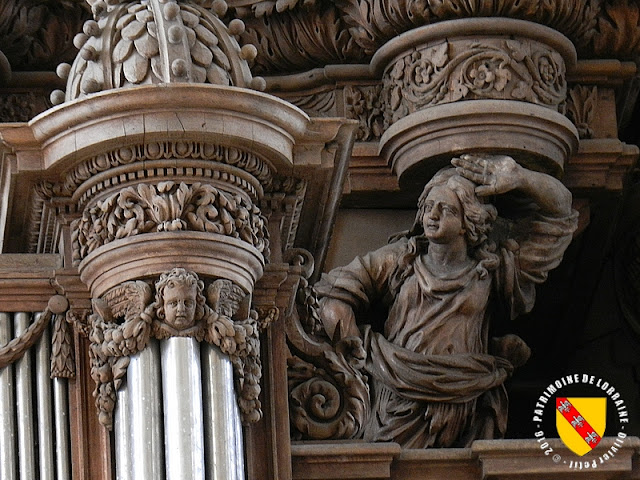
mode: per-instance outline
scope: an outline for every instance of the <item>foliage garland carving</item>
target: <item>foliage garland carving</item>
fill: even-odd
[[[488,39],[482,42],[453,41],[416,49],[400,58],[387,68],[384,75],[382,96],[386,105],[385,120],[387,126],[409,114],[429,106],[453,102],[461,99],[498,98],[507,98],[525,101],[556,109],[565,98],[566,92],[565,66],[561,55],[536,41],[500,40],[490,43]]]
[[[382,84],[371,86],[365,86],[347,85],[344,90],[345,106],[345,113],[347,118],[359,120],[359,125],[356,135],[356,140],[361,142],[376,140],[380,138],[384,132],[384,108],[383,101],[381,97],[382,91]]]
[[[207,184],[195,183],[190,185],[168,181],[156,185],[140,184],[135,187],[128,187],[84,210],[82,217],[74,222],[73,235],[73,260],[79,262],[96,249],[115,240],[146,233],[185,230],[216,233],[241,239],[253,246],[263,255],[268,256],[268,233],[265,220],[257,207],[240,195],[227,193]]]

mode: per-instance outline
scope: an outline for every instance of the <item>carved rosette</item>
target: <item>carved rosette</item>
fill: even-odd
[[[125,282],[112,288],[99,298],[93,300],[93,313],[90,318],[90,339],[91,374],[96,384],[94,395],[100,422],[108,428],[112,427],[117,392],[125,378],[130,357],[144,349],[151,338],[163,340],[172,337],[191,337],[214,345],[230,358],[234,371],[237,400],[243,420],[246,424],[261,419],[261,406],[258,398],[260,391],[261,365],[258,314],[252,309],[246,318],[238,318],[239,304],[247,294],[243,289],[226,279],[215,279],[204,283],[195,272],[178,267],[162,274],[152,288],[150,283],[138,280]],[[176,298],[168,294],[169,285],[185,285],[193,288],[190,299],[189,289],[182,291],[181,301],[192,302],[192,312],[187,314],[179,321],[167,312]]]

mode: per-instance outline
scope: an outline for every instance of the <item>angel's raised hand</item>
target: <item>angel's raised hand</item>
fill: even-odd
[[[520,184],[522,169],[513,158],[505,155],[484,155],[464,154],[457,158],[452,159],[451,163],[456,167],[457,173],[477,184],[475,191],[478,196],[484,196],[501,194],[518,188]]]

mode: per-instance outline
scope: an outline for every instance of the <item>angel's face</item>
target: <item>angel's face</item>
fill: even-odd
[[[187,285],[183,283],[171,283],[164,288],[164,303],[165,323],[177,330],[184,330],[193,326],[195,317],[197,292],[196,285]]]

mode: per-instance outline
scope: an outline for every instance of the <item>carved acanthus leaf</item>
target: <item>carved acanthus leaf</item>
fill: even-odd
[[[51,377],[68,378],[75,378],[75,363],[73,339],[71,326],[66,320],[65,316],[61,315],[57,315],[54,322],[52,337],[51,364]]]
[[[577,129],[581,139],[586,139],[593,138],[594,132],[592,127],[597,107],[597,102],[598,94],[596,86],[590,87],[578,85],[568,90],[567,107],[567,117],[572,120]]]
[[[598,19],[598,31],[593,40],[594,53],[599,56],[633,58],[640,53],[640,6],[633,0],[616,0],[604,3],[602,12]]]
[[[136,187],[128,187],[84,210],[82,218],[76,221],[74,231],[74,260],[80,261],[96,249],[115,240],[151,232],[188,230],[193,231],[210,232],[238,238],[250,244],[266,256],[268,252],[268,237],[266,222],[259,209],[244,197],[224,192],[210,185],[195,183],[189,186],[184,183],[178,185],[168,181],[155,185],[141,184]]]
[[[335,91],[332,87],[331,91],[317,92],[312,94],[292,95],[282,95],[282,98],[299,107],[309,115],[313,117],[319,117],[336,116],[335,107],[336,98]]]
[[[506,0],[380,0],[336,0],[336,4],[344,14],[344,20],[349,25],[352,36],[368,55],[372,55],[379,47],[392,38],[417,26],[453,19],[475,17],[502,17],[517,18],[547,25],[560,31],[570,38],[578,45],[586,45],[593,37],[600,5],[599,0],[557,0],[553,1],[539,0],[532,1]]]

